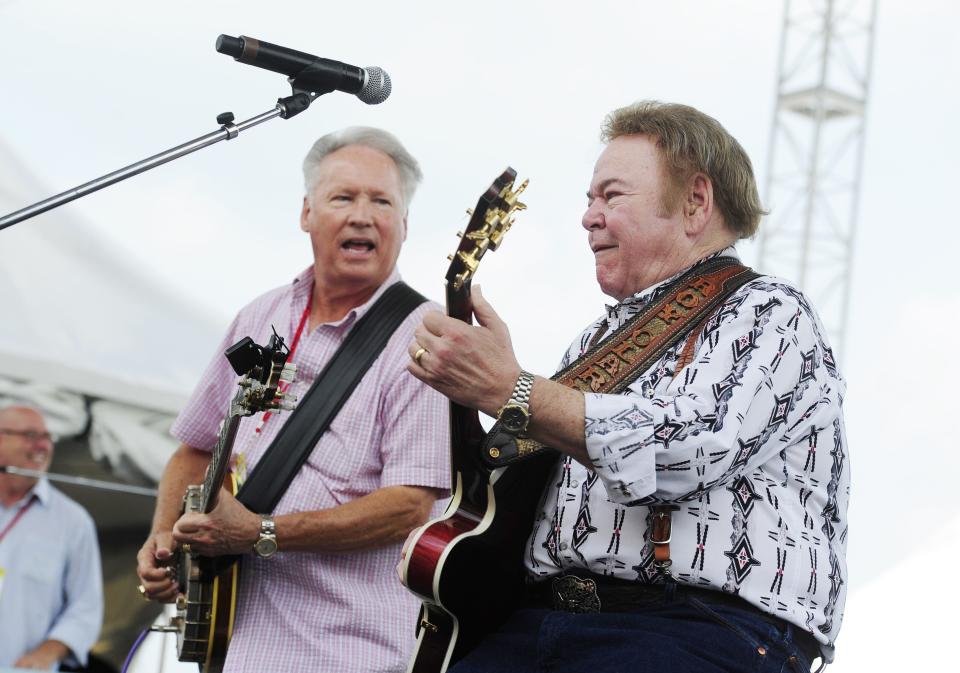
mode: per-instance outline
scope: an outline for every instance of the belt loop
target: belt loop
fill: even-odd
[[[677,589],[678,584],[674,581],[667,581],[664,586],[665,596],[665,603],[672,603],[676,599]]]

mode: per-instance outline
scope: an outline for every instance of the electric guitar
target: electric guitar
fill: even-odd
[[[202,673],[218,673],[222,670],[233,628],[239,565],[233,557],[205,557],[192,552],[188,545],[183,545],[176,551],[173,565],[182,591],[176,599],[176,614],[171,620],[170,630],[176,630],[179,661],[197,662]],[[273,333],[266,347],[258,346],[250,337],[246,337],[225,352],[235,372],[242,377],[238,383],[239,389],[230,403],[228,414],[224,421],[202,485],[189,485],[184,498],[183,512],[211,512],[216,506],[221,489],[229,472],[230,457],[241,418],[263,411],[277,412],[292,409],[293,398],[284,394],[279,388],[281,382],[289,384],[295,376],[295,365],[286,363],[289,353],[281,336]],[[230,473],[231,492],[236,493],[236,482]]]
[[[443,673],[507,618],[523,595],[524,579],[523,551],[548,472],[557,454],[547,450],[507,468],[490,469],[480,460],[484,435],[477,411],[450,402],[451,462],[454,489],[452,499],[444,515],[424,525],[413,535],[400,570],[405,585],[423,600],[417,631],[417,646],[407,673]],[[470,283],[484,253],[496,249],[513,222],[514,213],[526,207],[517,200],[527,182],[514,189],[515,171],[508,168],[479,199],[446,275],[447,315],[471,323]]]

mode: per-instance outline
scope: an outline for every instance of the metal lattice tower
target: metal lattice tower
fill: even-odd
[[[813,300],[828,331],[834,351],[841,358],[845,352],[845,332],[850,292],[852,254],[854,245],[862,167],[867,102],[873,49],[877,0],[786,0],[778,73],[778,86],[768,162],[765,206],[772,211],[760,229],[758,269],[793,280]]]

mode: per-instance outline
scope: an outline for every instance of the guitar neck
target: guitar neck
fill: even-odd
[[[456,252],[449,256],[451,264],[445,276],[447,315],[472,325],[473,314],[471,296],[471,281],[484,255],[497,249],[504,235],[512,226],[514,213],[526,207],[517,198],[526,186],[525,182],[513,190],[516,172],[508,167],[479,198],[475,208],[468,211],[471,218],[463,233],[459,233],[460,241]],[[451,435],[451,464],[454,480],[459,476],[470,483],[463,485],[467,496],[479,503],[484,501],[488,470],[483,464],[480,455],[485,434],[477,411],[450,402]]]
[[[485,432],[480,422],[478,412],[451,401],[450,406],[451,451],[452,472],[473,473],[486,470],[479,459],[479,453]],[[472,324],[472,304],[470,298],[470,282],[466,281],[459,289],[455,289],[448,284],[446,295],[448,315],[468,324]]]
[[[218,437],[218,441],[212,455],[203,486],[203,502],[202,511],[207,514],[216,507],[219,493],[229,468],[231,454],[241,419],[240,415],[231,414],[225,420]]]
[[[448,283],[446,290],[446,294],[447,312],[448,316],[458,319],[468,324],[472,324],[472,303],[470,298],[471,284],[470,280],[466,280],[460,288],[456,289]]]

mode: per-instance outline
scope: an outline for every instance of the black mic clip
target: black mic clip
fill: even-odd
[[[308,66],[296,75],[287,78],[293,92],[291,96],[278,99],[277,104],[281,111],[280,118],[288,119],[306,110],[314,100],[320,96],[336,90],[333,86],[320,85],[322,78],[317,76],[323,72],[315,63]]]
[[[319,94],[313,95],[308,92],[297,92],[295,88],[293,95],[283,98],[277,99],[277,106],[281,109],[280,117],[284,119],[288,119],[306,110]]]

